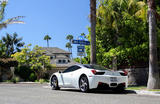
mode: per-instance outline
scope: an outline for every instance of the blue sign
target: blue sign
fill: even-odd
[[[72,40],[72,43],[75,44],[79,44],[78,40]]]
[[[85,40],[85,37],[83,36],[79,36],[78,39],[81,40]]]
[[[77,52],[84,52],[85,51],[85,47],[83,46],[77,46]]]
[[[78,51],[77,56],[85,56],[85,53],[83,52],[79,52]]]
[[[90,42],[89,41],[81,40],[72,40],[72,43],[75,44],[88,45],[90,45]]]

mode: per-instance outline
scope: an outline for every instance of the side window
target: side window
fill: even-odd
[[[63,71],[63,73],[71,72],[73,67],[75,66],[72,66]]]
[[[64,73],[70,72],[80,69],[82,67],[76,66],[72,66],[70,67],[63,72]]]
[[[82,67],[76,66],[74,66],[72,70],[73,71],[75,71],[81,68]]]

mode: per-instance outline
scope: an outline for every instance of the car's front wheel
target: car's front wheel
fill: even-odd
[[[89,91],[89,87],[88,78],[85,76],[81,76],[79,82],[79,86],[81,91],[84,92],[88,92]]]
[[[53,76],[51,80],[51,86],[52,90],[59,90],[60,89],[58,85],[58,80],[56,76]]]

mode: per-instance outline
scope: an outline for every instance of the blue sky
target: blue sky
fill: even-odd
[[[18,37],[23,37],[23,41],[27,44],[32,44],[32,46],[38,45],[43,47],[47,47],[46,41],[42,40],[47,33],[53,39],[49,41],[51,47],[58,47],[62,49],[67,50],[67,48],[65,48],[65,44],[69,41],[66,40],[66,36],[69,34],[73,35],[75,39],[82,33],[88,34],[88,29],[86,28],[90,26],[89,19],[89,1],[91,0],[8,0],[8,4],[6,8],[5,14],[5,18],[4,20],[12,17],[19,16],[25,16],[25,18],[21,20],[25,21],[25,24],[13,24],[8,26],[7,28],[0,31],[0,37],[5,36],[6,33],[12,34],[15,32],[20,36]],[[76,45],[73,45],[73,56],[76,57],[77,53]]]

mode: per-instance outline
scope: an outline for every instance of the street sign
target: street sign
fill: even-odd
[[[73,45],[74,44],[78,44],[78,40],[72,40]]]
[[[85,47],[83,46],[77,46],[77,52],[85,52]]]
[[[72,43],[75,44],[88,45],[90,45],[90,42],[89,41],[81,40],[72,40]]]
[[[77,46],[77,56],[80,56],[81,58],[80,57],[82,63],[82,55],[83,56],[85,56],[85,45],[90,45],[90,41],[85,41],[85,40],[84,36],[79,36],[78,40],[72,40],[72,44],[79,44],[81,45]]]
[[[85,40],[85,37],[83,36],[79,36],[78,39],[81,40]]]
[[[78,51],[77,56],[84,56],[86,54],[83,52],[79,52]]]

